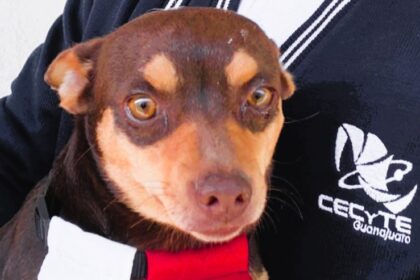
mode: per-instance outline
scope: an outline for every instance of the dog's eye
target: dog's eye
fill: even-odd
[[[258,88],[258,89],[250,93],[247,98],[247,101],[249,105],[259,108],[262,108],[268,106],[271,102],[273,95],[271,91],[267,88]]]
[[[130,112],[133,117],[139,120],[146,120],[150,119],[156,115],[157,107],[157,106],[156,102],[152,99],[148,97],[139,95],[141,96],[135,96],[131,97],[128,101],[127,106]]]

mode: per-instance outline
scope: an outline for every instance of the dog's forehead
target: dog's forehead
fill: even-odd
[[[108,60],[113,60],[112,66],[124,60],[125,67],[119,66],[133,72],[134,68],[156,81],[158,77],[170,77],[162,86],[167,89],[174,85],[176,80],[173,75],[193,76],[203,72],[212,72],[213,76],[219,73],[226,74],[232,82],[243,68],[247,68],[248,73],[242,73],[246,76],[253,72],[258,64],[270,64],[274,67],[277,63],[276,59],[277,51],[273,44],[256,24],[249,20],[232,12],[228,12],[215,9],[203,8],[186,8],[177,10],[152,12],[129,23],[111,35],[108,41],[108,53],[113,54],[106,56]],[[227,66],[231,70],[226,73]],[[192,73],[181,73],[190,71]],[[236,76],[231,74],[235,72]]]
[[[164,11],[156,11],[142,16],[128,23],[114,33],[119,37],[124,37],[129,40],[129,37],[136,37],[140,39],[155,40],[160,41],[163,45],[167,43],[173,43],[174,40],[186,43],[206,44],[207,45],[213,42],[223,43],[234,46],[241,43],[248,44],[257,41],[261,48],[261,44],[268,40],[264,33],[257,24],[246,18],[233,12],[209,8],[183,8],[183,9]]]

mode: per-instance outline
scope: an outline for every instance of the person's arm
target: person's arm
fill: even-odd
[[[60,51],[82,40],[83,27],[88,19],[93,4],[93,0],[68,0],[63,14],[52,26],[44,43],[32,53],[18,77],[12,84],[10,96],[0,99],[0,226],[9,220],[18,209],[29,191],[50,169],[56,151],[59,127],[63,112],[58,106],[58,100],[56,94],[49,89],[43,78],[45,71],[49,64]]]

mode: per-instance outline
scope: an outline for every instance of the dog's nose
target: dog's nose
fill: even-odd
[[[197,201],[201,208],[214,218],[218,219],[222,219],[226,221],[234,219],[244,212],[249,203],[252,194],[252,190],[250,185],[246,179],[238,175],[213,174],[205,177],[204,179],[198,181],[195,189]]]

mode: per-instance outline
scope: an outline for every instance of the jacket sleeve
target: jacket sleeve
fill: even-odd
[[[84,26],[88,20],[93,0],[68,0],[63,15],[58,18],[51,28],[44,43],[37,48],[28,59],[19,75],[12,84],[10,96],[0,99],[0,226],[9,220],[17,210],[30,190],[50,169],[56,150],[60,120],[64,112],[58,108],[58,99],[55,92],[49,89],[42,78],[49,64],[59,52],[82,39]]]

